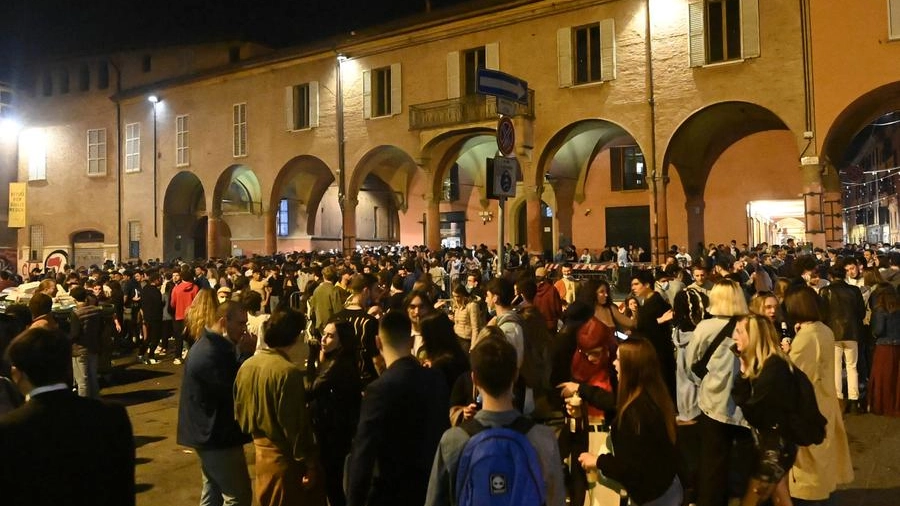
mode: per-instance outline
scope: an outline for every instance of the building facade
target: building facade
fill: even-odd
[[[360,34],[334,44],[278,51],[247,44],[221,44],[124,53],[46,63],[33,69],[34,81],[18,96],[25,129],[19,134],[18,179],[28,182],[27,223],[18,236],[19,263],[40,262],[55,251],[65,252],[79,266],[113,259],[199,257],[352,247],[373,244],[498,245],[500,220],[506,232],[502,240],[547,253],[567,244],[594,250],[606,245],[640,245],[660,254],[674,244],[690,247],[709,242],[763,242],[795,235],[821,246],[844,241],[840,160],[855,134],[876,118],[895,109],[900,84],[893,41],[894,1],[869,3],[859,16],[848,16],[840,1],[761,2],[757,0],[567,0],[515,2],[448,16],[424,17],[374,35]],[[515,197],[508,200],[502,213],[486,192],[486,160],[497,155],[497,101],[476,92],[478,68],[495,69],[528,81],[527,103],[514,106],[515,156],[521,169]]]

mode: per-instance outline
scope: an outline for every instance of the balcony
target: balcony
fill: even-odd
[[[409,130],[420,130],[497,120],[498,115],[496,104],[496,97],[481,95],[468,95],[462,97],[409,106]],[[516,116],[534,117],[534,90],[528,89],[528,105],[516,104]]]

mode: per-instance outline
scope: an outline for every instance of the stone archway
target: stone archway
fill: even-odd
[[[208,254],[206,244],[206,227],[198,228],[198,221],[206,219],[206,204],[204,188],[199,178],[191,172],[183,171],[176,174],[168,184],[165,194],[163,208],[163,259],[168,260],[175,258],[193,259],[198,258],[206,258]]]

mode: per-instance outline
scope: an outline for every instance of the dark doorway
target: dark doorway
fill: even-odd
[[[204,216],[198,219],[194,229],[193,238],[193,249],[195,258],[200,258],[204,259],[208,257],[207,250],[208,217]]]
[[[541,227],[541,243],[545,258],[551,258],[553,245],[553,214],[552,210],[545,202],[541,201],[541,209],[540,213]],[[517,242],[523,245],[527,245],[527,203],[522,203],[517,212]]]
[[[606,244],[621,246],[640,246],[646,251],[650,251],[650,217],[649,206],[628,206],[606,208]]]

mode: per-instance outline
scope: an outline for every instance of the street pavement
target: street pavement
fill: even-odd
[[[137,452],[137,465],[136,474],[138,506],[196,506],[199,502],[201,478],[197,456],[190,449],[176,445],[177,410],[182,367],[174,365],[170,360],[152,366],[136,364],[134,356],[117,360],[110,381],[113,386],[102,389],[103,398],[126,404],[133,425]],[[854,482],[841,488],[835,495],[832,506],[900,506],[900,418],[890,418],[866,414],[846,417],[845,421],[850,441],[855,477]],[[251,467],[253,458],[252,444],[244,447]]]

